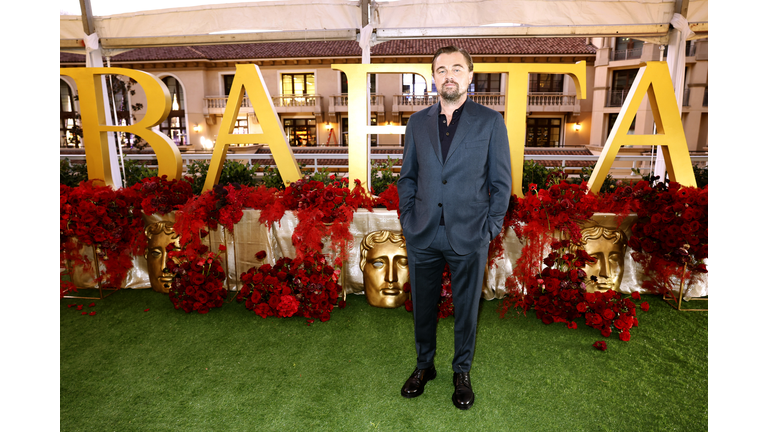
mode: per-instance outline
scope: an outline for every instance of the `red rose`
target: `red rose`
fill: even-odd
[[[568,322],[567,324],[567,328],[572,329],[577,329],[577,325],[576,322]]]
[[[262,259],[266,258],[266,252],[262,250],[263,251],[259,251],[255,256],[258,260],[264,260]]]
[[[270,309],[268,305],[264,303],[260,303],[254,308],[254,312],[258,315],[265,319],[266,319],[266,317],[270,315]]]
[[[646,302],[642,302],[640,306],[641,310],[644,310],[642,311],[647,312],[649,309],[649,304]]]
[[[554,321],[553,316],[549,314],[545,314],[541,319],[544,324],[548,325],[553,323]]]
[[[638,292],[633,292],[631,295],[632,299],[639,300],[641,299],[640,293]]]
[[[593,347],[599,350],[604,351],[607,349],[607,345],[605,341],[596,341],[593,345]]]
[[[601,331],[601,335],[606,338],[610,337],[610,335],[612,331],[610,327],[604,327]]]
[[[607,319],[605,320],[610,320],[614,318],[615,316],[615,314],[613,310],[609,309],[605,309],[602,313],[603,318]]]
[[[298,310],[299,306],[299,302],[294,296],[290,295],[284,295],[280,297],[280,302],[276,308],[278,317],[289,317],[294,315]]]
[[[623,330],[619,335],[620,340],[626,342],[630,340],[630,332],[627,330]]]
[[[205,283],[205,276],[199,273],[193,273],[191,276],[191,281],[194,285],[199,286]]]
[[[587,303],[585,302],[581,302],[577,304],[577,310],[582,313],[586,312],[587,308]]]

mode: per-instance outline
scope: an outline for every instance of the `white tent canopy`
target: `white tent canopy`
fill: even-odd
[[[370,22],[374,30],[372,42],[394,39],[461,37],[600,37],[631,36],[666,43],[671,28],[670,23],[675,13],[685,9],[683,13],[696,37],[705,37],[708,23],[708,0],[395,0],[391,1],[305,0],[286,0],[204,5],[124,13],[106,16],[93,16],[92,23],[104,49],[112,49],[177,45],[313,40],[356,39],[368,15],[361,10],[361,4],[370,3]],[[76,15],[60,15],[60,47],[67,51],[80,48],[84,35],[83,17]],[[91,0],[99,11],[98,3],[109,0]]]

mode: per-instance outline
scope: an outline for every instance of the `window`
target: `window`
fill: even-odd
[[[189,141],[187,136],[184,103],[184,97],[183,90],[179,81],[172,77],[168,77],[161,79],[167,87],[171,96],[172,107],[168,116],[160,125],[160,131],[165,134],[178,145],[188,145]]]
[[[233,134],[248,134],[249,132],[248,119],[246,118],[237,118],[233,129]]]
[[[224,75],[222,76],[224,83],[224,96],[228,96],[231,90],[234,78],[234,75]]]
[[[290,145],[297,146],[316,146],[317,142],[316,133],[316,119],[299,119],[287,118],[283,120],[286,137],[288,138]]]
[[[616,39],[616,46],[614,50],[612,60],[618,60],[637,59],[641,57],[644,41],[633,39],[626,37],[621,37]]]
[[[349,121],[348,117],[343,117],[341,120],[341,125],[342,133],[341,131],[342,141],[342,146],[349,146],[348,138],[349,126]],[[370,137],[371,147],[377,146],[377,134],[371,134]],[[372,115],[370,123],[371,126],[377,126],[377,119],[376,115]]]
[[[501,73],[475,73],[473,76],[473,81],[470,85],[469,92],[488,93],[494,92],[496,93],[501,92]]]
[[[526,147],[560,147],[561,123],[561,119],[557,118],[528,118],[527,121]]]
[[[348,80],[346,74],[343,72],[341,72],[341,94],[348,94]],[[370,82],[370,91],[373,95],[376,91],[376,74],[368,74]]]
[[[639,69],[625,69],[623,70],[617,70],[613,72],[612,79],[612,87],[607,96],[606,107],[621,107],[630,89]]]
[[[282,88],[282,95],[315,95],[315,88],[314,73],[300,73],[298,74],[283,74],[281,80]]]
[[[617,119],[618,115],[618,113],[610,113],[612,114],[608,114],[608,128],[606,133],[606,137],[611,134],[610,133]],[[630,135],[634,134],[635,124],[636,117],[633,119],[627,134]]]
[[[71,88],[64,80],[60,79],[60,147],[66,147],[73,146],[79,149],[80,145],[80,137],[77,135],[80,131],[76,123],[78,116],[75,110],[74,99]]]
[[[563,93],[563,86],[564,74],[529,74],[529,93],[546,92],[551,92]]]
[[[427,93],[427,87],[426,82],[424,78],[417,74],[402,74],[402,93],[406,95],[422,95]]]

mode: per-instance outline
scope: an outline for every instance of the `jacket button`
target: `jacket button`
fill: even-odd
[[[438,207],[442,207],[442,203],[440,203],[439,202]]]
[[[443,180],[442,183],[445,184],[447,183],[447,180]]]

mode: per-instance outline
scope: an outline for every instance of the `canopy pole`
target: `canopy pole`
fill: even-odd
[[[682,119],[682,107],[684,91],[685,69],[685,46],[686,40],[694,34],[690,29],[687,20],[685,16],[688,10],[688,0],[677,0],[675,8],[679,12],[674,14],[670,23],[671,24],[668,48],[667,62],[675,93],[679,113]],[[659,177],[662,182],[666,179],[666,165],[663,157],[657,157],[654,170],[654,175]]]
[[[103,67],[103,62],[101,46],[99,39],[94,26],[90,0],[80,0],[84,35],[84,41],[86,53],[86,67]],[[120,188],[123,184],[117,152],[119,144],[115,138],[115,133],[107,134],[109,153],[110,167],[113,183],[115,188]],[[114,126],[113,115],[111,105],[111,99],[107,88],[105,76],[101,76],[102,93],[104,101],[105,119],[107,125]]]

